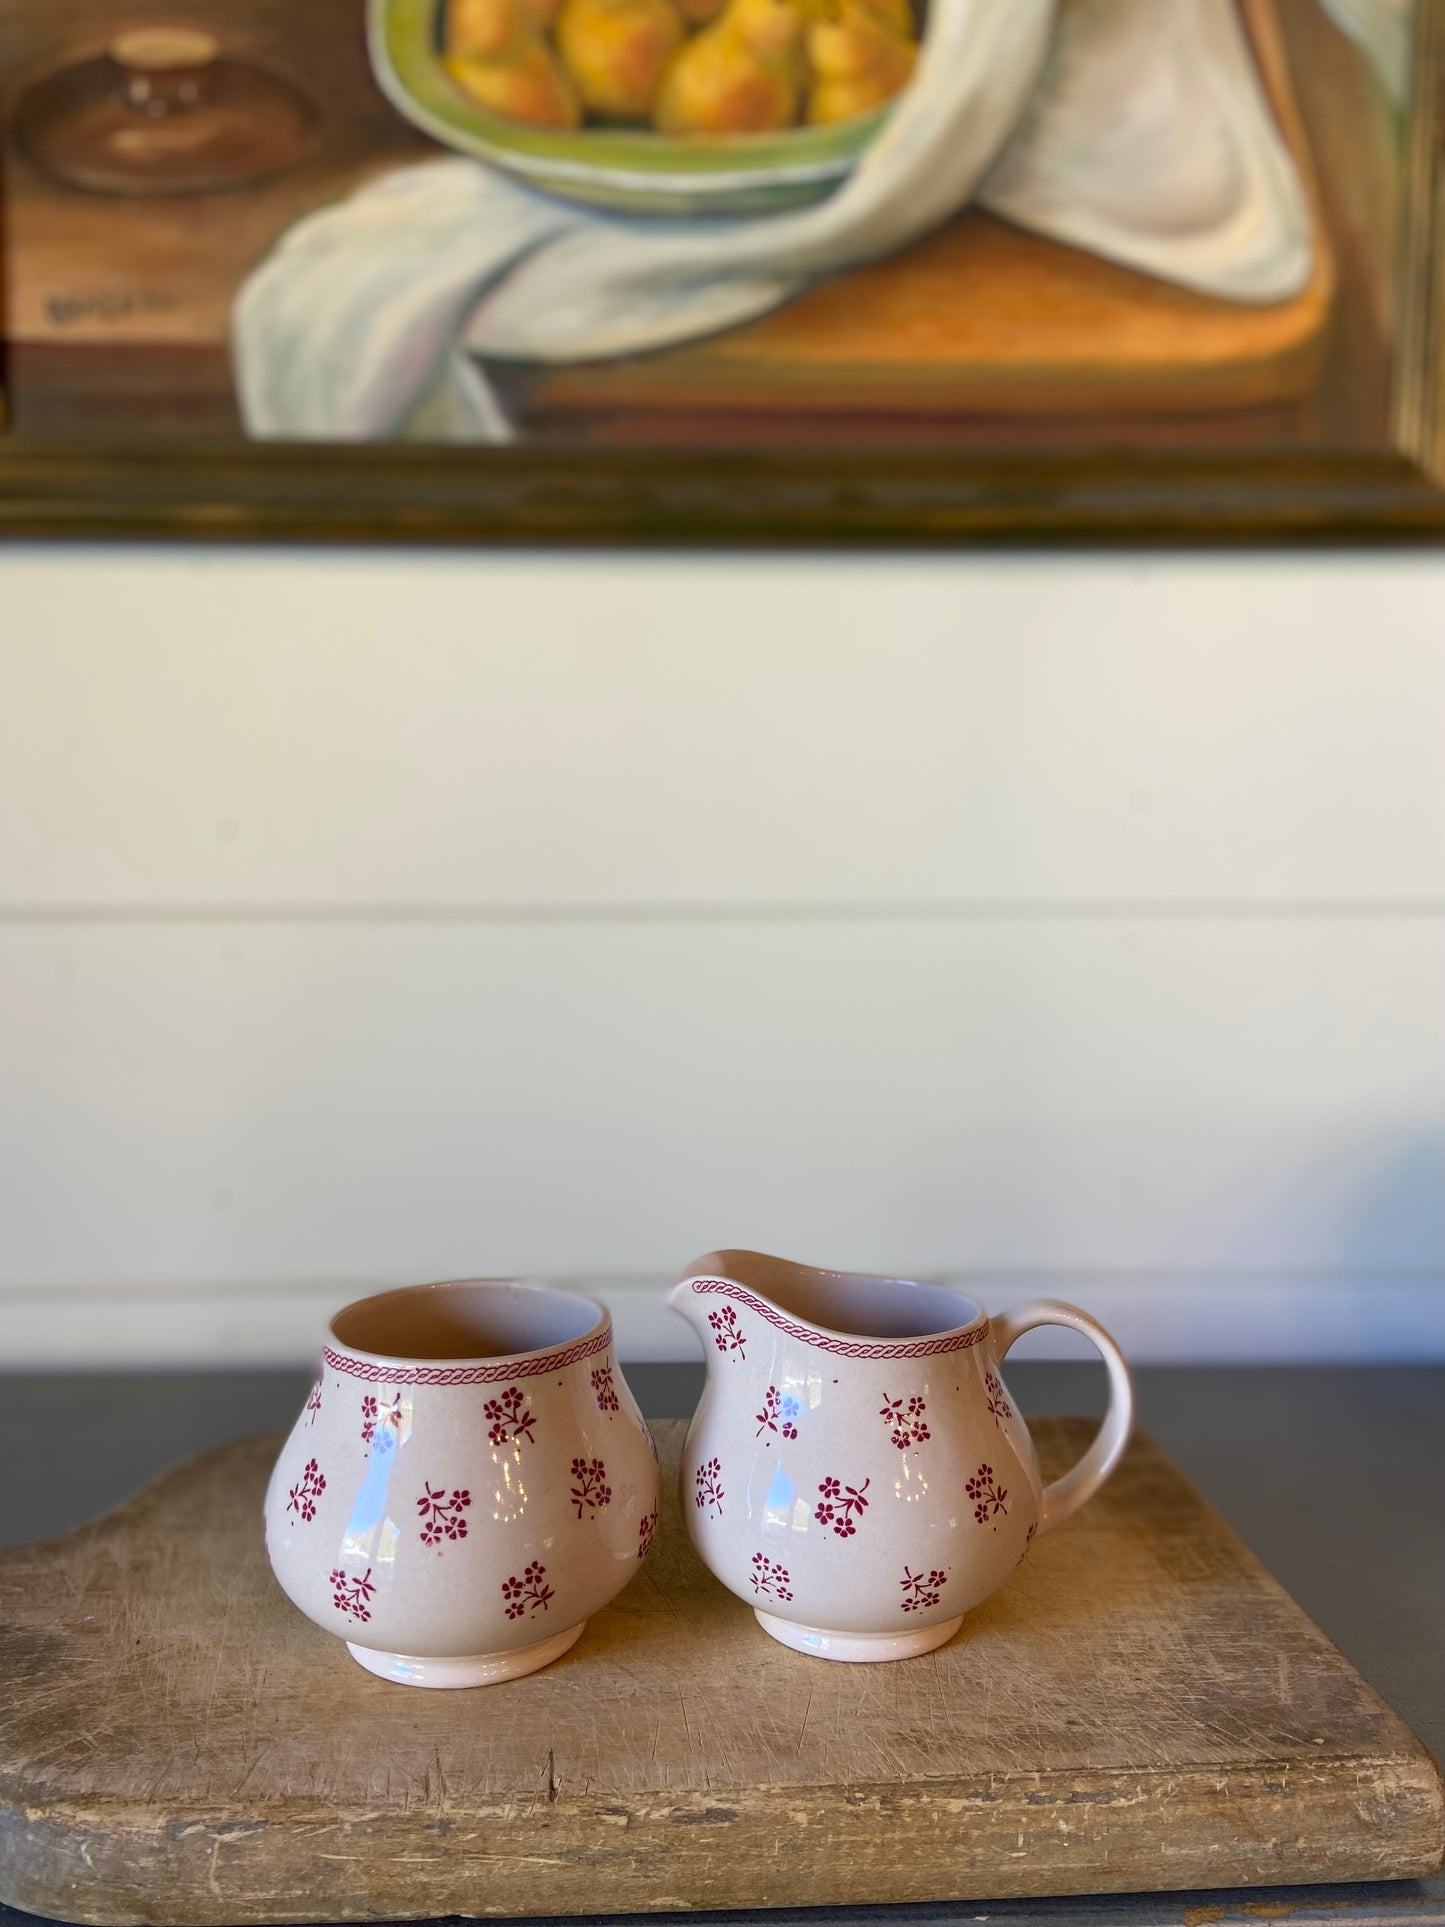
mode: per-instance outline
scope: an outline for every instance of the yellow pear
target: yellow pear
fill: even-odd
[[[679,11],[688,26],[694,28],[708,24],[720,11],[727,0],[677,0]]]
[[[901,6],[893,0],[839,0],[830,17],[811,23],[806,44],[810,71],[807,117],[810,124],[822,125],[851,119],[885,104],[901,90],[912,74],[919,53],[905,0]]]
[[[558,0],[449,0],[446,16],[446,43],[449,54],[459,59],[488,59],[496,56],[525,36],[539,34],[550,25]]]
[[[917,42],[917,29],[910,0],[824,0],[821,13],[824,18],[835,19],[851,4],[889,30],[899,38],[911,42]]]
[[[667,65],[683,41],[685,30],[674,0],[564,0],[555,33],[561,58],[586,108],[608,118],[644,120],[650,115],[657,89]]]
[[[722,14],[684,46],[665,75],[653,111],[654,126],[664,133],[723,134],[770,131],[791,126],[797,121],[803,78],[802,44],[806,22],[805,0],[728,0]]]
[[[520,35],[492,58],[450,59],[447,66],[458,83],[471,97],[488,110],[516,121],[573,129],[581,123],[581,109],[574,89],[554,58],[546,42],[535,31]]]

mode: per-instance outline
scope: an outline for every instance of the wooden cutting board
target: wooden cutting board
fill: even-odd
[[[1420,1876],[1440,1866],[1445,1827],[1440,1778],[1422,1746],[1144,1437],[1099,1499],[1035,1548],[1011,1582],[939,1653],[905,1663],[857,1668],[798,1656],[771,1642],[691,1554],[671,1479],[655,1554],[564,1660],[534,1677],[472,1692],[429,1693],[378,1682],[284,1601],[261,1546],[261,1498],[278,1437],[212,1452],[92,1527],[0,1557],[0,1898],[38,1913],[82,1922],[237,1923],[492,1914],[504,1916],[966,1898]],[[1039,1422],[1045,1468],[1057,1471],[1083,1448],[1086,1421]],[[657,1427],[665,1465],[675,1472],[682,1426]]]

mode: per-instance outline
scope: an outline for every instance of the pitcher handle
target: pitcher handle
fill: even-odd
[[[1000,1367],[1006,1354],[1021,1335],[1040,1326],[1055,1324],[1077,1331],[1089,1340],[1100,1353],[1109,1375],[1110,1401],[1096,1437],[1079,1461],[1066,1473],[1045,1487],[1039,1529],[1042,1534],[1063,1522],[1092,1497],[1116,1468],[1130,1437],[1133,1420],[1133,1392],[1131,1376],[1120,1349],[1107,1331],[1087,1313],[1060,1301],[1037,1300],[1014,1311],[991,1317],[989,1345],[994,1360]]]

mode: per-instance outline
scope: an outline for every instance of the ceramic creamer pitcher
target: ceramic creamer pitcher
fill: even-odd
[[[1087,1313],[1044,1300],[991,1320],[977,1303],[951,1288],[901,1279],[821,1270],[752,1252],[723,1250],[696,1262],[673,1289],[670,1302],[701,1334],[707,1358],[707,1386],[687,1436],[682,1462],[682,1510],[700,1557],[725,1586],[752,1605],[765,1632],[800,1652],[849,1662],[900,1659],[932,1651],[956,1633],[964,1614],[1004,1584],[1037,1536],[1063,1522],[1096,1492],[1122,1456],[1133,1418],[1128,1369],[1113,1339]],[[1001,1377],[1002,1360],[1020,1334],[1043,1324],[1064,1325],[1090,1338],[1108,1366],[1111,1402],[1097,1437],[1077,1465],[1044,1486],[1030,1434]]]

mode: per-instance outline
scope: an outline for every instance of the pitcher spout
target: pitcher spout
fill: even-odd
[[[668,1294],[668,1302],[671,1308],[686,1320],[701,1337],[705,1338],[708,1331],[708,1310],[711,1300],[693,1288],[700,1280],[724,1280],[726,1272],[718,1260],[722,1254],[709,1253],[686,1269]]]
[[[675,1283],[669,1293],[667,1301],[670,1307],[696,1328],[700,1324],[691,1290],[691,1275]]]
[[[717,1347],[743,1353],[746,1335],[731,1343],[733,1332],[743,1332],[748,1317],[832,1350],[836,1339],[884,1344],[894,1340],[930,1340],[988,1325],[978,1304],[950,1286],[903,1278],[824,1269],[740,1248],[710,1251],[683,1272],[668,1301],[706,1341],[710,1332]]]

